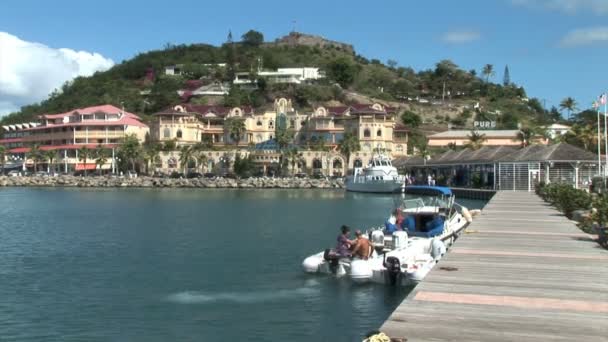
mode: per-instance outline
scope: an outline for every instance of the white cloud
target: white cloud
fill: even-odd
[[[603,15],[608,14],[608,0],[510,0],[516,5],[520,5],[535,8],[543,8],[552,10],[556,10],[571,14],[580,11],[590,11],[598,15]]]
[[[98,71],[106,70],[115,65],[113,61],[97,53],[92,53],[84,51],[76,51],[64,48],[60,49],[55,49],[39,43],[24,41],[15,36],[5,32],[0,32],[0,116],[17,110],[23,105],[33,103],[47,98],[48,94],[61,86],[64,82],[79,76],[89,76]]]
[[[460,44],[469,43],[480,39],[481,35],[478,31],[472,30],[456,30],[450,31],[445,33],[442,37],[442,41],[452,44]]]
[[[582,46],[600,43],[608,43],[608,26],[603,27],[597,27],[581,29],[577,29],[569,32],[562,38],[560,42],[560,46],[565,47],[573,47]]]

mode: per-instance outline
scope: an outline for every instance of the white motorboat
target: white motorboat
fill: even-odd
[[[405,185],[405,177],[398,174],[397,169],[392,164],[390,158],[382,154],[378,154],[372,158],[369,164],[366,168],[355,168],[353,176],[346,177],[345,187],[347,191],[375,193],[393,193],[399,191]]]
[[[333,274],[339,277],[348,276],[355,282],[370,282],[394,285],[414,285],[423,279],[445,253],[447,249],[464,229],[470,220],[467,209],[455,203],[454,198],[449,188],[418,186],[405,187],[405,193],[422,196],[415,198],[404,198],[398,208],[405,217],[400,226],[392,222],[393,217],[387,220],[384,227],[372,228],[367,235],[374,249],[369,259],[365,260],[357,258],[339,257],[329,249],[306,258],[302,265],[306,273],[318,273]]]

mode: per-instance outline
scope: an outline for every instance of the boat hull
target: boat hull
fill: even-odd
[[[355,192],[372,193],[393,193],[401,191],[402,185],[404,185],[400,182],[394,181],[376,181],[358,182],[354,182],[351,178],[347,178],[346,182],[345,187],[347,191]]]

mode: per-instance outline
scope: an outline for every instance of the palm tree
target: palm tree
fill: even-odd
[[[78,150],[78,159],[83,162],[84,166],[84,175],[86,178],[87,172],[87,162],[90,156],[91,156],[91,152],[85,145]]]
[[[596,145],[597,141],[597,133],[594,128],[588,125],[574,125],[571,130],[571,131],[564,135],[566,142],[577,145],[581,145],[585,150],[589,150]]]
[[[197,170],[202,166],[203,166],[203,170],[201,171],[205,172],[204,167],[206,164],[208,159],[206,154],[203,152],[208,149],[207,145],[203,143],[198,143],[192,147],[193,153],[192,157],[193,157],[196,162]]]
[[[57,151],[55,150],[46,150],[48,151],[44,151],[44,158],[48,161],[47,172],[50,173],[52,168],[53,172],[55,171],[54,165],[54,161],[58,158],[57,155]]]
[[[26,160],[27,159],[32,159],[34,166],[34,172],[38,171],[37,170],[37,165],[39,161],[40,161],[42,157],[42,153],[38,144],[34,144],[30,149],[30,150],[27,154]]]
[[[190,146],[183,145],[180,149],[180,159],[179,157],[180,162],[180,166],[183,170],[184,175],[188,174],[187,173],[187,168],[190,161],[192,160],[193,156],[194,149]]]
[[[227,131],[231,139],[235,142],[235,145],[238,149],[238,144],[242,139],[244,135],[246,129],[244,120],[240,118],[234,117],[226,120],[225,125]]]
[[[289,149],[284,152],[285,156],[285,158],[291,166],[291,171],[293,177],[295,174],[295,168],[296,164],[302,160],[303,156],[298,150],[298,149],[294,147]]]
[[[136,163],[140,160],[142,153],[142,149],[138,139],[135,134],[131,134],[124,137],[122,144],[118,147],[118,154],[120,158],[127,162],[131,164],[131,171],[135,172],[135,167]]]
[[[486,135],[482,133],[480,133],[476,131],[471,131],[471,133],[468,137],[470,142],[466,144],[466,146],[473,149],[474,150],[476,150],[482,147],[484,142],[487,141]]]
[[[350,164],[350,160],[351,154],[360,150],[361,149],[360,144],[358,137],[350,132],[346,132],[343,137],[342,141],[340,142],[338,147],[341,154],[345,156],[347,164],[346,168],[348,171],[348,167]]]
[[[4,173],[4,169],[6,154],[6,148],[2,145],[0,145],[0,175],[3,175]]]
[[[525,127],[520,130],[517,135],[516,140],[520,142],[522,147],[526,147],[530,145],[535,143],[539,138],[544,139],[548,139],[549,135],[546,129],[542,127],[534,126],[528,126],[530,127]]]
[[[567,110],[568,116],[568,120],[570,120],[570,116],[571,112],[577,110],[577,104],[575,100],[571,97],[568,97],[561,101],[561,102],[559,106],[561,110]]]
[[[155,165],[159,160],[159,154],[162,148],[161,144],[155,143],[157,144],[146,144],[143,149],[143,158],[146,165],[146,173],[150,175],[150,165]]]
[[[106,164],[108,159],[107,150],[100,145],[96,147],[95,154],[95,163],[97,166],[99,175],[101,176],[102,170],[102,166]]]
[[[486,83],[489,83],[489,78],[493,76],[494,76],[494,68],[492,64],[487,64],[483,67],[482,74],[484,75],[486,79]]]

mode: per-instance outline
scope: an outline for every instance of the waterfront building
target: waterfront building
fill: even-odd
[[[458,146],[462,146],[467,145],[470,141],[469,137],[471,136],[472,132],[476,132],[485,136],[485,141],[481,144],[484,146],[519,146],[523,143],[518,139],[519,130],[449,130],[447,131],[438,133],[428,136],[428,146],[433,147],[447,147],[451,145]],[[546,144],[549,142],[541,136],[535,139],[537,143]]]
[[[33,145],[37,145],[41,151],[56,151],[56,161],[62,171],[66,172],[89,169],[94,171],[97,167],[92,157],[88,163],[83,163],[78,154],[78,150],[83,147],[94,149],[99,146],[109,149],[114,149],[122,141],[125,136],[133,134],[143,143],[149,130],[147,125],[143,123],[138,116],[111,105],[102,105],[71,110],[65,113],[40,115],[38,123],[31,123],[16,125],[3,125],[3,137],[0,141],[7,149],[11,160],[20,162],[23,169],[33,165],[33,160],[27,155]],[[100,166],[104,170],[110,170],[114,167],[113,159],[109,157],[107,163]]]
[[[293,134],[292,145],[300,150],[302,154],[301,160],[297,163],[296,172],[316,172],[328,175],[346,175],[347,169],[367,165],[373,154],[379,151],[396,156],[407,156],[407,129],[402,126],[395,127],[395,108],[387,107],[380,104],[361,104],[346,106],[320,106],[310,113],[301,113],[294,109],[291,100],[283,98],[276,99],[270,109],[255,111],[249,107],[230,107],[181,104],[155,114],[150,133],[151,139],[165,144],[174,142],[178,146],[202,143],[210,147],[207,156],[206,170],[234,159],[236,152],[244,157],[250,155],[265,171],[279,163],[280,152],[275,140],[277,129],[283,129]],[[344,157],[339,154],[338,147],[346,132],[350,132],[360,138],[361,150],[352,154],[348,164]],[[167,172],[175,171],[180,152],[163,152],[157,170]],[[242,119],[245,129],[237,145],[225,124],[230,119]],[[225,152],[220,153],[211,149],[220,149]]]
[[[420,157],[398,158],[392,163],[402,172],[413,176],[421,183],[425,182],[429,175],[435,178],[438,184],[453,187],[464,187],[518,191],[534,191],[535,185],[541,182],[570,184],[576,188],[587,188],[594,176],[600,174],[597,155],[566,143],[560,143],[552,145],[533,145],[523,148],[519,148],[511,146],[485,146],[477,150],[467,148],[460,150],[450,150],[427,159]]]

